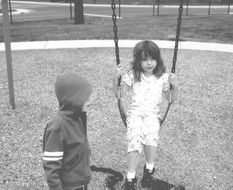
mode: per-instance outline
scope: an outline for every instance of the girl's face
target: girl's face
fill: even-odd
[[[157,65],[157,61],[151,58],[152,57],[148,57],[144,59],[143,59],[141,63],[141,66],[144,74],[147,75],[151,75],[153,74],[153,70],[155,69]]]

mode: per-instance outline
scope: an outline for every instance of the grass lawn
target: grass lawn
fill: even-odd
[[[0,97],[0,124],[1,128],[0,133],[1,152],[0,157],[0,189],[15,190],[47,190],[41,164],[42,142],[43,131],[46,123],[56,112],[57,104],[54,94],[54,82],[57,75],[62,72],[74,71],[86,76],[91,81],[98,96],[88,115],[88,134],[92,150],[92,164],[102,167],[108,167],[125,174],[126,164],[126,152],[125,129],[120,119],[110,81],[115,72],[114,49],[89,48],[89,49],[50,50],[32,51],[18,51],[12,53],[15,85],[16,109],[12,111],[9,105],[6,70],[4,52],[0,53]],[[233,120],[232,116],[233,110],[232,104],[233,100],[233,67],[232,63],[233,54],[225,53],[179,50],[177,66],[177,74],[179,78],[180,91],[177,103],[172,106],[166,121],[161,131],[161,139],[156,160],[156,170],[155,177],[166,180],[172,183],[185,185],[188,190],[230,190],[233,186],[233,158],[232,150]],[[98,173],[93,173],[90,190],[103,190],[106,174]],[[131,59],[132,49],[122,49],[121,54],[123,67],[127,69],[127,64]],[[169,69],[173,54],[172,50],[162,49],[162,55]],[[138,170],[138,177],[142,175],[142,161]]]
[[[101,18],[85,17],[85,25],[75,25],[73,20],[67,19],[58,19],[38,21],[34,21],[16,22],[11,25],[11,38],[12,42],[19,41],[63,40],[90,39],[113,39],[113,24],[111,18]],[[218,15],[204,16],[193,15],[189,16],[183,16],[181,32],[181,39],[189,41],[217,42],[228,43],[233,43],[233,32],[232,15]],[[148,39],[171,40],[175,38],[177,21],[177,16],[171,15],[153,16],[138,16],[134,15],[118,21],[117,25],[118,27],[119,39]],[[3,42],[3,32],[2,25],[0,25],[0,42]]]

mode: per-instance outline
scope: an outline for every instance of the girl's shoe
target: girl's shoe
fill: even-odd
[[[153,177],[154,171],[155,173],[155,169],[154,167],[152,171],[151,171],[147,169],[146,170],[146,166],[144,166],[143,177],[141,181],[141,186],[144,188],[150,188],[148,189],[152,188],[154,180]]]
[[[137,178],[136,177],[130,181],[129,182],[126,177],[125,182],[122,187],[121,190],[137,190]]]

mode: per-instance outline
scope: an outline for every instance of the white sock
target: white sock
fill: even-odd
[[[129,181],[135,178],[136,176],[136,172],[128,172],[127,174],[127,178]]]
[[[149,169],[147,170],[152,171],[154,167],[154,162],[152,163],[148,164],[150,163],[146,163],[146,169]]]

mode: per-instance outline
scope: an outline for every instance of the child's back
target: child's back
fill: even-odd
[[[47,124],[44,135],[43,150],[43,165],[48,185],[50,190],[64,190],[73,189],[86,186],[90,180],[90,166],[89,162],[90,158],[90,150],[85,127],[86,121],[82,121],[82,109],[84,104],[88,99],[92,91],[90,84],[83,78],[75,74],[69,74],[58,77],[55,86],[56,95],[59,103],[59,110],[55,118]]]

